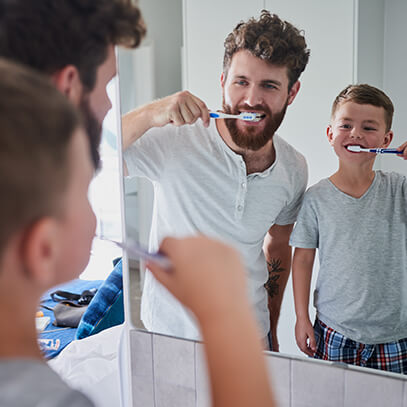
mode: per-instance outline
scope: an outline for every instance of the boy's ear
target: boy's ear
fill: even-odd
[[[329,145],[333,145],[333,135],[332,126],[330,125],[328,125],[326,131],[329,143],[331,144]]]
[[[79,76],[79,73],[77,69],[74,65],[68,65],[63,68],[52,75],[52,80],[55,85],[59,91],[65,95],[75,106],[78,106],[81,100],[83,90],[83,86]]]
[[[300,89],[301,84],[300,81],[298,81],[294,83],[289,91],[287,104],[290,105],[294,100]]]
[[[385,134],[385,136],[383,144],[383,148],[387,148],[390,144],[393,138],[394,133],[391,130]]]
[[[21,254],[25,270],[29,274],[29,278],[33,280],[39,285],[45,288],[49,288],[55,285],[56,277],[56,272],[59,249],[59,229],[57,221],[53,218],[47,217],[35,222],[27,231],[24,237],[22,245]]]

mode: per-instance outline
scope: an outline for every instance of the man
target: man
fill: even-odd
[[[292,147],[275,134],[283,119],[287,108],[294,100],[300,88],[299,77],[308,62],[309,54],[304,38],[297,29],[277,16],[263,10],[259,19],[240,23],[226,39],[223,71],[221,78],[224,113],[257,112],[262,119],[255,123],[232,119],[210,121],[209,112],[204,102],[188,92],[181,92],[150,104],[127,114],[123,119],[125,158],[129,175],[147,177],[153,182],[155,190],[155,202],[151,235],[151,249],[157,249],[161,239],[168,235],[183,236],[200,233],[220,238],[234,245],[243,255],[249,274],[249,290],[265,342],[270,333],[273,350],[279,350],[276,331],[283,293],[291,267],[291,251],[288,241],[307,183],[307,170],[305,159]],[[191,338],[199,338],[199,331],[187,311],[147,272],[142,299],[142,319],[147,329],[173,335]]]
[[[116,75],[116,62],[114,46],[118,45],[132,48],[138,46],[145,33],[145,26],[139,10],[130,0],[60,0],[56,2],[52,0],[37,0],[33,1],[21,0],[10,1],[0,0],[1,17],[0,24],[0,55],[33,68],[48,75],[57,88],[71,100],[81,111],[84,117],[85,125],[90,141],[93,164],[96,169],[99,165],[99,147],[103,120],[111,106],[106,90],[107,83]]]

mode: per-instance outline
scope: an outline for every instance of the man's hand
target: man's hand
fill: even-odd
[[[129,147],[148,130],[154,127],[161,127],[171,123],[176,126],[195,123],[200,117],[202,119],[204,126],[208,127],[210,120],[209,111],[204,102],[200,99],[187,91],[182,91],[155,101],[129,112],[122,117],[123,149],[125,150]]]
[[[309,318],[302,319],[297,319],[295,327],[295,332],[296,340],[297,344],[301,351],[310,356],[314,356],[316,349],[316,343],[315,339],[314,330]]]
[[[205,126],[209,126],[209,122],[210,118],[208,109],[203,101],[198,98],[187,91],[182,91],[153,102],[149,106],[152,123],[152,127],[161,127],[170,123],[176,126],[181,126],[187,124],[192,124],[201,118]]]

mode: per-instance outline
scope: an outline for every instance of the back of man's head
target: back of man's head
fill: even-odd
[[[139,8],[130,0],[0,0],[0,55],[52,76],[71,64],[77,69],[83,88],[83,94],[89,94],[95,87],[98,67],[107,59],[109,45],[117,45],[127,47],[137,47],[145,33],[145,26]],[[86,124],[91,144],[91,150],[95,168],[99,165],[100,128],[92,132]]]
[[[61,210],[62,198],[69,182],[69,148],[73,134],[80,125],[80,119],[78,113],[71,103],[55,89],[47,78],[25,67],[0,59],[0,189],[2,197],[0,201],[0,259],[9,240],[19,231],[29,227],[43,217],[57,215]]]
[[[145,27],[139,9],[129,0],[37,0],[33,1],[21,0],[0,0],[0,55],[29,66],[45,73],[52,74],[70,64],[77,67],[82,83],[90,92],[95,84],[97,67],[103,63],[107,55],[108,45],[119,45],[127,47],[134,47],[138,46],[145,32]]]

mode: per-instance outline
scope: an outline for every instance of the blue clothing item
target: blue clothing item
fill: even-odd
[[[58,303],[53,300],[50,295],[53,291],[61,290],[79,294],[85,290],[88,290],[94,288],[99,288],[103,282],[102,280],[89,281],[80,279],[76,279],[72,281],[58,286],[51,289],[42,296],[41,302],[41,309],[46,317],[49,315],[51,322],[45,330],[39,334],[40,346],[46,359],[50,359],[58,355],[71,341],[75,339],[76,328],[57,327],[52,324],[55,320],[55,316],[52,310]]]
[[[379,344],[366,344],[354,341],[329,327],[317,318],[314,327],[314,331],[317,347],[314,358],[366,367],[398,373],[407,374],[407,338],[391,342]]]
[[[124,320],[123,289],[122,274],[122,260],[118,259],[114,262],[115,266],[112,272],[99,288],[97,292],[89,304],[87,309],[83,315],[76,331],[76,339],[81,339],[95,334],[107,328],[117,325],[122,324]]]

